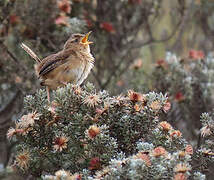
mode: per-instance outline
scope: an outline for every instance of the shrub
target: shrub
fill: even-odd
[[[43,179],[71,178],[96,179],[148,179],[152,178],[157,179],[186,179],[190,177],[195,177],[205,179],[204,175],[200,173],[200,167],[195,168],[193,162],[195,162],[194,154],[192,146],[182,137],[182,133],[178,130],[175,130],[167,121],[160,121],[159,117],[168,112],[170,105],[166,95],[151,92],[147,94],[142,94],[129,90],[127,95],[111,96],[105,91],[96,92],[92,84],[89,83],[81,88],[70,84],[53,92],[53,100],[51,104],[48,103],[45,91],[39,90],[35,96],[30,95],[25,98],[25,108],[28,115],[23,115],[14,128],[9,129],[7,137],[19,140],[17,147],[17,154],[15,160],[15,166],[19,169],[36,177],[42,176]],[[211,152],[210,150],[206,157],[210,160]],[[199,158],[200,161],[208,161],[204,158]],[[46,175],[54,173],[56,175]]]

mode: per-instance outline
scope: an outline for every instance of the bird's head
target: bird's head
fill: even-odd
[[[85,51],[90,51],[89,45],[94,42],[88,41],[89,34],[90,36],[91,31],[89,32],[88,33],[84,35],[85,34],[75,34],[71,35],[71,36],[66,42],[64,46],[64,49],[69,49],[71,48],[76,50]]]

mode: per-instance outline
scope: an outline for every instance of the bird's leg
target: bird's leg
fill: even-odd
[[[68,83],[63,81],[60,81],[62,84],[66,86]]]
[[[50,90],[48,86],[46,86],[47,96],[49,104],[50,102]]]
[[[62,81],[58,81],[58,82],[60,86],[60,87],[67,86],[68,82],[64,81],[60,80]]]

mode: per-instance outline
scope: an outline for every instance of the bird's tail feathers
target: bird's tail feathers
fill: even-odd
[[[29,47],[23,43],[21,43],[21,47],[34,59],[38,64],[39,62],[40,64],[41,60]]]

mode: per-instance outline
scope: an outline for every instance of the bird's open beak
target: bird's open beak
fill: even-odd
[[[94,42],[88,41],[88,38],[90,34],[92,31],[90,31],[82,38],[81,43],[85,45],[89,45],[90,44]]]

